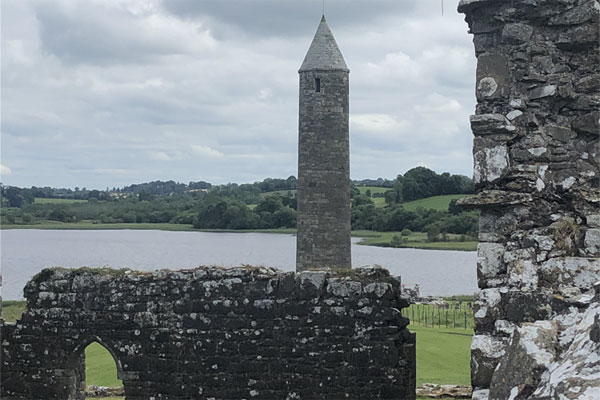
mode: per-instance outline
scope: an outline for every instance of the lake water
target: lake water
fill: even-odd
[[[295,236],[283,234],[183,232],[131,230],[1,230],[0,235],[1,251],[2,295],[5,300],[19,299],[23,297],[22,289],[28,280],[43,268],[55,266],[70,267],[102,267],[127,268],[144,270],[193,268],[202,265],[237,266],[244,264],[268,266],[290,271],[295,269]],[[471,252],[386,248],[358,245],[359,238],[353,238],[352,253],[353,267],[378,264],[387,268],[395,275],[401,275],[403,283],[410,287],[420,283],[422,295],[445,295],[472,294],[477,290],[476,277],[476,252]]]

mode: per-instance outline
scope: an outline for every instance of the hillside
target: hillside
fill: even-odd
[[[404,203],[403,204],[404,209],[408,211],[415,211],[418,207],[422,207],[425,209],[433,209],[439,211],[446,211],[451,201],[455,199],[459,199],[466,196],[463,194],[454,194],[450,195],[435,196]]]

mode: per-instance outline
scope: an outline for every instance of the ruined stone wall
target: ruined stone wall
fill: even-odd
[[[592,285],[600,279],[600,244],[599,135],[600,79],[599,26],[600,4],[594,0],[461,0],[458,11],[464,12],[472,35],[477,59],[476,94],[478,102],[471,124],[474,136],[474,172],[477,194],[462,201],[463,205],[481,210],[477,274],[480,289],[475,316],[476,332],[472,344],[472,381],[475,399],[600,399],[600,348],[597,335],[600,306]]]
[[[2,325],[2,364],[1,399],[40,399],[81,400],[85,377],[83,366],[84,349],[90,342],[99,341],[114,355],[127,400],[174,399],[415,399],[415,337],[405,329],[408,322],[399,311],[408,304],[400,296],[400,280],[382,268],[357,269],[344,276],[334,276],[328,272],[285,273],[271,269],[259,268],[220,269],[214,268],[148,273],[129,271],[47,269],[37,275],[24,289],[29,308],[16,325]]]

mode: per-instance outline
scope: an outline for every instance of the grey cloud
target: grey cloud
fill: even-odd
[[[318,0],[275,0],[265,1],[245,0],[233,1],[221,0],[217,1],[179,0],[164,0],[161,5],[170,12],[183,18],[206,18],[215,31],[215,35],[229,35],[237,33],[260,37],[267,36],[278,36],[287,37],[308,35],[307,27],[316,27],[322,11],[322,2]],[[348,27],[355,29],[365,26],[376,24],[378,20],[391,14],[402,15],[410,12],[415,9],[417,1],[385,0],[327,0],[325,4],[326,15],[331,17],[337,29]]]
[[[194,48],[211,48],[211,38],[198,27],[186,26],[182,23],[178,28],[167,20],[156,19],[144,21],[144,16],[134,15],[123,10],[90,2],[67,2],[42,1],[34,8],[39,25],[41,42],[45,49],[65,62],[72,63],[86,63],[100,65],[115,63],[145,63],[156,57],[189,53]]]

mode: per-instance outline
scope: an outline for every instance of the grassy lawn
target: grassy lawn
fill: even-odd
[[[25,312],[26,308],[26,301],[19,300],[17,301],[12,301],[2,301],[2,318],[6,321],[10,322],[14,322]]]
[[[75,199],[71,199],[51,198],[35,198],[35,203],[42,204],[67,204],[80,203],[84,203],[88,202],[87,200]]]
[[[425,383],[447,384],[470,385],[470,345],[473,332],[471,329],[453,328],[437,328],[410,324],[409,331],[417,333],[417,387]],[[117,379],[115,361],[107,350],[97,343],[92,343],[86,349],[86,369],[87,385],[93,385],[115,387],[123,384]],[[3,306],[3,317],[8,321],[14,322],[25,309],[25,301],[4,301]],[[120,397],[110,397],[103,400],[124,400]]]
[[[357,186],[361,194],[366,194],[366,191],[369,190],[371,191],[371,194],[380,193],[384,193],[387,191],[392,190],[392,188],[379,187],[367,186]]]
[[[427,242],[427,233],[419,232],[414,232],[407,236],[402,237],[400,232],[386,232],[364,231],[353,231],[353,236],[358,236],[363,238],[358,244],[365,245],[388,247],[392,247],[390,242],[395,235],[399,237],[408,239],[408,241],[395,247],[416,248],[426,249],[445,250],[474,251],[477,249],[477,241],[460,241],[460,235],[448,234],[449,241],[441,242]]]
[[[442,328],[431,328],[415,325],[410,325],[409,330],[417,334],[417,387],[425,383],[470,385],[470,350],[472,331],[462,329]]]
[[[360,189],[359,190],[361,194],[366,194],[366,190],[370,190],[372,195],[376,193],[384,193],[387,191],[391,190],[391,188],[377,187],[365,186],[361,186],[356,188]],[[371,198],[376,208],[381,208],[386,206],[385,199],[382,197],[373,197]]]
[[[447,195],[435,196],[404,203],[403,206],[405,210],[414,212],[419,207],[426,209],[434,209],[440,211],[446,211],[452,199],[459,199],[465,196],[464,194],[455,194],[451,195]],[[379,193],[384,193],[387,191],[392,190],[391,188],[375,187],[369,187],[365,186],[363,187],[357,187],[360,191],[361,194],[366,194],[366,190],[370,190],[372,194]],[[372,198],[372,199],[376,207],[380,208],[386,206],[384,197]]]
[[[123,382],[117,379],[117,371],[116,364],[111,354],[103,346],[96,342],[92,342],[85,350],[86,354],[86,385],[93,385],[111,387],[121,387]]]
[[[376,198],[372,198],[372,200],[376,208],[382,208],[386,206],[385,199],[382,197],[378,197]]]
[[[118,230],[123,229],[146,230],[186,231],[190,231],[194,230],[192,225],[163,223],[97,223],[90,221],[85,221],[70,223],[54,221],[43,221],[45,222],[30,225],[14,224],[2,224],[2,229],[60,229],[93,230]]]
[[[404,203],[403,204],[404,209],[408,211],[415,211],[418,207],[422,207],[425,209],[434,209],[440,211],[446,211],[451,201],[451,200],[458,199],[467,196],[463,194],[454,194],[450,195],[435,196],[427,198]]]

